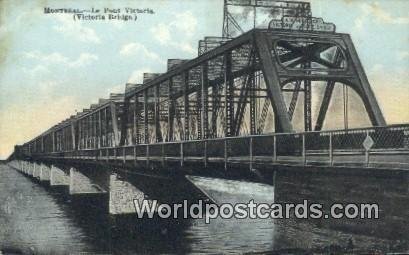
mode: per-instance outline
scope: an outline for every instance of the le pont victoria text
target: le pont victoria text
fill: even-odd
[[[76,20],[121,20],[125,21],[132,20],[137,20],[137,14],[154,14],[153,10],[149,8],[132,8],[128,7],[122,8],[95,8],[93,7],[88,9],[70,8],[56,8],[44,7],[44,14],[60,14],[58,13],[67,14],[72,14],[75,21]]]

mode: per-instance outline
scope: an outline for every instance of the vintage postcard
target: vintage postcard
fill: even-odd
[[[371,254],[409,254],[409,1],[402,0],[108,0],[0,0],[0,254]]]

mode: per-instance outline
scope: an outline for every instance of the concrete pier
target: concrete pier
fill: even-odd
[[[40,179],[41,169],[41,165],[37,164],[38,163],[33,163],[33,174],[32,174],[34,178]]]
[[[219,204],[228,202],[230,203],[234,202],[239,203],[247,203],[251,200],[254,200],[255,203],[274,203],[274,195],[275,191],[274,186],[269,185],[260,183],[249,182],[243,181],[239,181],[216,178],[210,178],[206,177],[194,176],[187,175],[186,178],[188,180],[200,190],[209,198],[214,202]],[[222,196],[219,194],[223,194]]]
[[[114,215],[123,214],[127,214],[136,213],[134,202],[135,198],[141,204],[145,197],[145,194],[140,190],[130,183],[119,178],[118,174],[111,174],[110,177],[109,205],[109,213]]]
[[[68,186],[70,183],[70,179],[69,177],[64,171],[53,165],[52,164],[50,171],[50,185],[53,186]]]
[[[28,170],[27,174],[30,176],[33,176],[35,166],[34,165],[34,164],[29,162],[28,165]]]
[[[50,175],[51,169],[47,166],[43,164],[41,164],[40,176],[40,180],[43,181],[50,181]]]
[[[70,183],[69,192],[71,195],[80,194],[95,194],[106,193],[106,191],[104,190],[99,186],[95,184],[86,176],[76,169],[71,167],[70,172]]]

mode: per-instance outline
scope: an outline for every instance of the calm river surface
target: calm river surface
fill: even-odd
[[[274,254],[305,254],[305,250],[315,253],[325,254],[331,251],[379,252],[409,252],[409,189],[408,178],[388,178],[331,176],[315,174],[277,174],[276,187],[271,197],[277,202],[299,202],[305,199],[319,203],[330,204],[334,202],[378,202],[380,209],[380,219],[376,220],[300,220],[290,219],[284,220],[262,219],[254,220],[248,219],[244,220],[232,219],[228,220],[216,219],[207,224],[202,220],[195,219],[161,220],[139,220],[132,216],[114,218],[107,213],[106,197],[85,196],[75,197],[69,196],[66,190],[52,188],[34,181],[6,165],[0,165],[0,250],[0,254],[78,254],[82,252],[112,254],[161,253],[235,253],[276,251]],[[236,200],[232,194],[225,194],[224,201]]]

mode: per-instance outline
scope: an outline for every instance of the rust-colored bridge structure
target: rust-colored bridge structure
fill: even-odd
[[[10,159],[78,161],[110,163],[131,167],[144,167],[177,165],[183,167],[187,164],[207,168],[214,163],[226,168],[242,166],[251,170],[264,165],[286,164],[295,165],[343,166],[409,169],[409,124],[387,125],[370,85],[350,35],[335,32],[335,26],[320,19],[312,17],[309,3],[278,1],[230,1],[225,2],[225,21],[223,37],[207,37],[199,42],[198,57],[190,60],[176,59],[168,60],[167,72],[160,74],[146,73],[142,84],[127,84],[124,94],[113,94],[56,125],[16,149]],[[371,123],[370,127],[352,129],[348,127],[347,107],[344,100],[344,115],[328,110],[337,85],[356,94],[360,100]],[[240,6],[254,9],[254,28],[237,36],[230,30],[240,25],[228,11],[229,6]],[[316,119],[311,116],[312,89],[316,83],[325,84]],[[330,114],[337,114],[344,118],[345,126],[338,130],[323,130]],[[259,25],[255,14],[258,9],[270,10],[269,22],[263,27]],[[302,104],[302,131],[296,128],[295,111],[300,100]]]

